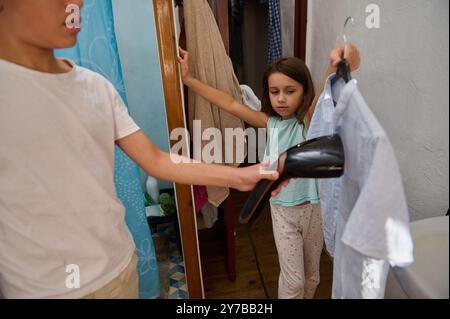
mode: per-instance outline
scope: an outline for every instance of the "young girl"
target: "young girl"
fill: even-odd
[[[269,136],[266,153],[279,155],[291,147],[305,141],[308,126],[311,120],[319,94],[315,99],[315,91],[310,73],[305,63],[294,57],[279,60],[269,67],[264,76],[263,84],[264,90],[263,112],[257,112],[235,100],[230,96],[203,83],[192,77],[189,70],[189,59],[187,51],[181,50],[179,60],[181,67],[183,80],[186,85],[197,93],[224,110],[229,112],[256,128],[267,128]],[[296,179],[288,182],[287,186],[275,197],[270,200],[274,235],[279,258],[280,270],[278,297],[282,299],[312,299],[320,280],[319,266],[323,243],[322,223],[317,184],[315,180],[303,179]],[[344,54],[350,61],[352,69],[359,67],[359,55],[355,47],[350,45],[333,50],[331,56],[332,62],[325,75],[322,90],[329,75],[335,72],[335,68]],[[273,129],[278,130],[278,145],[273,140]]]

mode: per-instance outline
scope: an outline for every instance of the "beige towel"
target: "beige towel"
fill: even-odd
[[[239,101],[242,101],[242,95],[236,75],[234,73],[231,60],[228,56],[216,21],[207,0],[184,0],[184,18],[187,49],[190,54],[190,66],[193,76],[205,83],[229,94]],[[189,124],[191,133],[193,133],[193,120],[202,120],[202,133],[209,128],[219,128],[222,134],[222,150],[223,159],[225,156],[225,129],[228,128],[245,128],[244,124],[241,120],[230,114],[221,110],[196,94],[191,91],[189,93]],[[224,188],[208,187],[208,199],[210,203],[217,207],[229,196],[229,190]],[[202,151],[205,145],[210,144],[211,141],[202,141]],[[233,163],[236,166],[242,163]]]

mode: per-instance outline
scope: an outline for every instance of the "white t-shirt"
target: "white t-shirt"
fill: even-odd
[[[28,69],[0,59],[0,290],[5,298],[79,298],[101,288],[120,274],[130,262],[135,248],[133,240],[125,222],[125,210],[116,194],[114,182],[114,167],[115,141],[137,132],[139,128],[131,118],[122,100],[112,84],[98,74],[74,65],[70,72],[62,74],[48,74]],[[81,287],[76,287],[78,273]]]

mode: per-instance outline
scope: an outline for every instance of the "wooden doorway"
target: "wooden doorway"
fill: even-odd
[[[177,59],[178,51],[175,28],[174,11],[174,5],[173,0],[153,0],[160,56],[160,61],[162,74],[168,124],[169,132],[177,128],[186,128],[181,80]],[[179,215],[179,221],[188,290],[190,299],[203,299],[204,297],[196,224],[192,186],[187,185],[175,184],[175,190]],[[185,137],[185,142],[190,140]],[[175,142],[171,141],[172,147]]]
[[[295,52],[295,56],[305,61],[306,59],[306,54],[307,32],[307,27],[308,5],[308,0],[296,0],[295,11],[296,11],[295,22],[295,46],[294,50]]]

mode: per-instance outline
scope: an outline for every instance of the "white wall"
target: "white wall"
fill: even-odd
[[[307,61],[311,68],[317,86],[326,67],[329,52],[336,43],[336,39],[342,32],[344,22],[347,16],[352,15],[358,24],[349,33],[353,42],[357,43],[361,51],[362,61],[361,69],[353,75],[358,80],[361,92],[388,134],[394,147],[400,165],[412,220],[442,215],[448,211],[449,203],[449,2],[445,0],[314,0],[309,2],[308,45]],[[367,4],[378,4],[381,10],[381,29],[367,29],[365,22],[367,14],[365,11]]]

